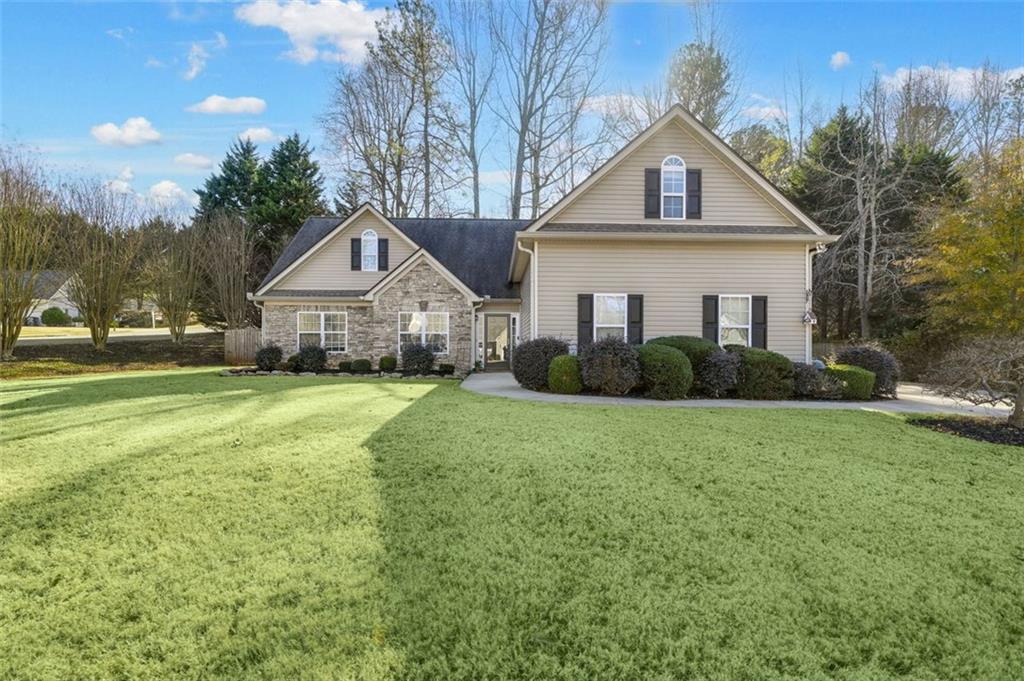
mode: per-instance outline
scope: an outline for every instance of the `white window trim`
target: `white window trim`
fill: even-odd
[[[628,305],[628,294],[610,293],[594,293],[593,298],[593,340],[598,341],[598,328],[621,328],[622,332],[622,340],[628,343],[628,320],[629,316]],[[624,302],[623,308],[624,312],[624,319],[622,325],[614,324],[598,324],[597,317],[597,299],[600,297],[612,297],[621,298]]]
[[[718,317],[717,321],[718,335],[718,344],[722,346],[722,328],[737,329],[747,329],[747,338],[746,347],[752,347],[752,320],[753,316],[752,299],[752,295],[744,294],[720,294],[718,297]],[[748,323],[744,325],[731,324],[727,325],[722,325],[722,300],[727,298],[742,298],[747,300],[748,306]]]
[[[403,332],[401,319],[403,314],[423,315],[420,334],[420,343],[424,345],[426,344],[427,329],[426,314],[443,314],[445,321],[445,329],[444,334],[446,338],[445,348],[447,349],[442,353],[435,353],[436,356],[445,357],[449,355],[450,349],[450,315],[448,311],[405,311],[399,311],[398,320],[398,349],[401,353]]]
[[[379,237],[376,231],[372,229],[365,229],[361,235],[361,246],[360,269],[363,271],[379,271]],[[367,243],[370,238],[373,245],[372,252],[373,262],[374,264],[372,269],[367,269],[366,264],[366,259],[370,254],[367,248]]]
[[[327,351],[330,355],[344,354],[349,351],[348,344],[348,320],[347,311],[338,311],[329,310],[325,311],[298,311],[296,319],[297,320],[296,333],[296,352],[301,348],[301,335],[315,333],[311,331],[301,332],[301,319],[302,315],[313,315],[319,317],[320,347],[325,347],[325,314],[338,314],[343,315],[345,324],[344,337],[344,350],[338,351]]]
[[[668,220],[685,220],[687,212],[686,187],[686,177],[687,173],[685,161],[679,155],[669,155],[662,161],[659,178],[660,188],[660,211],[661,219]],[[682,166],[668,166],[669,169],[676,172],[682,172],[683,178],[683,190],[681,193],[673,192],[665,192],[664,175],[666,171],[666,162],[673,158],[679,160]],[[682,217],[670,217],[665,215],[665,201],[666,197],[682,197]]]

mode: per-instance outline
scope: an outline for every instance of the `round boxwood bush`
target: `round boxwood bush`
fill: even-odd
[[[583,383],[588,388],[603,395],[625,395],[639,385],[641,376],[637,349],[616,337],[607,337],[585,346],[579,353],[579,358]]]
[[[394,356],[382,356],[379,361],[379,367],[382,372],[394,372],[397,367],[397,358]]]
[[[283,352],[281,347],[273,343],[259,347],[255,355],[255,362],[258,369],[265,371],[271,371],[277,369],[281,362],[283,357]]]
[[[699,367],[696,373],[696,387],[704,395],[714,398],[722,398],[734,391],[738,382],[741,360],[739,354],[718,349],[706,357]]]
[[[352,372],[352,362],[349,360],[343,360],[338,362],[338,368],[339,372],[348,373]]]
[[[870,400],[874,391],[875,376],[872,372],[864,368],[850,365],[834,364],[826,368],[825,372],[843,385],[842,398],[850,400]]]
[[[693,372],[689,359],[682,351],[665,344],[648,344],[637,347],[641,376],[641,386],[646,396],[655,399],[664,400],[681,399],[686,396],[693,382]]]
[[[350,370],[354,373],[369,373],[372,369],[372,362],[368,359],[356,359],[352,360]]]
[[[448,363],[439,363],[438,366],[438,373],[443,376],[449,376],[454,374],[456,368],[454,364]]]
[[[726,350],[738,355],[741,360],[736,392],[737,398],[753,400],[780,400],[791,399],[794,393],[793,370],[792,361],[783,355],[762,349],[739,346],[728,346]]]
[[[288,359],[287,364],[288,370],[294,372],[311,372],[318,373],[325,369],[327,361],[327,356],[326,352],[322,347],[314,345],[306,345]]]
[[[649,340],[648,344],[657,344],[669,346],[682,351],[690,361],[691,367],[698,368],[709,355],[719,350],[719,346],[713,341],[698,337],[690,336],[666,336]]]
[[[41,315],[41,321],[46,326],[67,326],[71,324],[71,317],[63,310],[57,307],[52,307],[43,311]]]
[[[874,373],[875,377],[873,392],[873,397],[886,397],[895,398],[898,383],[900,379],[901,369],[899,362],[891,352],[875,344],[864,344],[844,348],[836,354],[836,364],[857,366]]]
[[[542,390],[547,387],[548,371],[552,359],[560,355],[568,354],[568,346],[566,342],[560,339],[552,337],[541,337],[536,339],[523,342],[516,346],[512,356],[512,371],[515,379],[522,387],[532,390]]]
[[[550,391],[555,393],[572,395],[581,393],[583,386],[578,358],[568,354],[556,356],[552,359],[549,366],[547,384]]]
[[[425,345],[417,343],[409,343],[402,347],[401,353],[402,361],[402,365],[405,372],[412,374],[425,374],[429,373],[433,370],[435,359],[435,355],[432,349]]]

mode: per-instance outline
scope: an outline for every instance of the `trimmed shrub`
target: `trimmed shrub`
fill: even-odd
[[[306,345],[296,353],[289,357],[287,361],[287,370],[294,372],[312,372],[316,373],[321,372],[325,369],[327,361],[327,356],[326,352],[322,347],[314,345]]]
[[[739,378],[736,387],[736,396],[742,399],[757,400],[782,400],[792,398],[794,393],[793,370],[793,362],[783,355],[762,349],[737,346],[728,346],[727,351],[738,355],[741,360]]]
[[[352,369],[352,361],[347,360],[343,360],[338,363],[338,368],[339,372],[347,373],[351,373]]]
[[[438,365],[438,373],[443,376],[453,375],[455,371],[455,365],[448,363],[442,363]]]
[[[583,382],[586,387],[603,395],[625,395],[639,385],[641,376],[637,349],[616,337],[607,337],[585,346],[579,354],[579,358]]]
[[[409,343],[402,347],[401,352],[402,364],[404,371],[413,374],[425,374],[429,373],[433,370],[435,359],[435,355],[432,349],[422,344],[416,343]]]
[[[842,398],[850,400],[870,400],[874,389],[875,378],[874,373],[864,368],[850,365],[834,364],[826,368],[825,372],[843,385]]]
[[[688,357],[681,350],[666,344],[650,344],[637,347],[641,378],[641,387],[647,397],[662,400],[681,399],[685,397],[693,383],[693,371]]]
[[[836,378],[811,364],[795,362],[793,366],[794,374],[794,393],[796,397],[806,399],[837,399],[842,397],[843,385]]]
[[[379,367],[382,372],[394,372],[397,367],[397,358],[394,356],[382,356],[379,360]]]
[[[572,395],[581,393],[583,387],[578,357],[565,354],[553,358],[549,366],[547,384],[550,391],[555,393]]]
[[[267,345],[260,347],[255,354],[255,364],[259,370],[270,371],[277,369],[281,362],[283,357],[283,351],[281,347],[272,343]]]
[[[69,326],[72,320],[70,316],[63,310],[57,307],[52,307],[43,311],[40,316],[43,325],[48,326]]]
[[[547,387],[549,365],[554,357],[561,355],[568,354],[568,346],[565,341],[552,337],[541,337],[536,339],[523,342],[516,346],[512,359],[512,371],[516,380],[522,387],[532,390],[542,390]]]
[[[368,359],[356,359],[351,361],[351,372],[356,373],[368,373],[372,371],[372,362]]]
[[[707,357],[720,349],[716,342],[693,336],[666,336],[649,340],[648,344],[666,345],[682,351],[688,358],[692,368],[697,369]]]
[[[901,371],[900,364],[892,353],[876,344],[866,344],[844,348],[836,354],[836,364],[856,366],[874,373],[875,380],[872,397],[882,397],[895,398]]]
[[[714,398],[722,398],[734,391],[738,382],[741,362],[740,355],[719,349],[707,356],[701,364],[696,374],[698,390],[704,395]]]

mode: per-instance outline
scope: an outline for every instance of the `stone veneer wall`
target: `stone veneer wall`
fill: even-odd
[[[449,315],[449,351],[447,356],[438,356],[437,363],[451,363],[461,370],[471,370],[472,308],[470,301],[427,262],[422,261],[394,282],[369,305],[273,303],[265,303],[263,311],[262,338],[263,344],[276,343],[282,347],[286,357],[297,350],[297,311],[340,311],[348,313],[348,337],[347,352],[329,355],[329,361],[335,364],[342,359],[370,359],[375,367],[381,356],[392,355],[400,358],[398,343],[399,312],[421,311],[421,301],[427,302],[427,311],[447,311]]]

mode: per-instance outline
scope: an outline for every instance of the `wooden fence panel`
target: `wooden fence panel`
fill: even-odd
[[[252,364],[255,359],[255,354],[259,346],[261,337],[260,329],[252,327],[241,329],[230,329],[225,332],[224,339],[224,354],[226,363],[235,365],[242,364]]]

